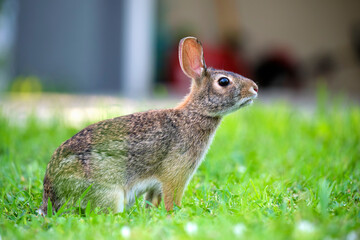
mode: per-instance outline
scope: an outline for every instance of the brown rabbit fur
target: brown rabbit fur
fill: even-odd
[[[156,110],[133,114],[106,120],[90,125],[62,144],[54,153],[47,167],[44,182],[43,204],[39,210],[41,214],[46,214],[49,198],[55,211],[68,200],[73,204],[77,201],[83,192],[91,186],[81,203],[81,208],[85,208],[89,200],[92,207],[99,207],[103,209],[111,209],[116,212],[122,212],[125,207],[130,207],[134,202],[136,196],[146,193],[145,199],[153,205],[158,207],[163,196],[166,210],[171,211],[174,205],[180,206],[182,196],[185,188],[204,157],[215,131],[224,115],[250,103],[257,95],[257,87],[254,82],[235,73],[207,68],[205,64],[201,43],[195,37],[188,37],[181,40],[179,46],[179,58],[181,67],[185,74],[192,79],[191,91],[180,105],[172,109]]]

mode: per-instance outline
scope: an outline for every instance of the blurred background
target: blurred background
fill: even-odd
[[[239,73],[254,80],[260,86],[260,94],[298,96],[305,98],[314,92],[320,82],[333,92],[339,92],[358,100],[360,88],[360,0],[319,0],[315,1],[299,0],[268,0],[264,1],[244,0],[124,0],[120,1],[84,0],[63,0],[59,1],[37,0],[0,0],[0,89],[2,93],[41,92],[95,94],[121,96],[131,99],[145,99],[149,97],[181,96],[187,93],[190,82],[181,71],[178,63],[177,48],[180,39],[190,35],[198,37],[203,43],[207,65]]]

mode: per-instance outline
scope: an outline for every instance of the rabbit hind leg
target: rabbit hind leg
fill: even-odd
[[[107,212],[109,210],[115,213],[119,213],[124,211],[125,207],[125,193],[123,188],[119,186],[106,186],[102,185],[94,184],[88,193],[87,193],[82,201],[81,208],[85,209],[90,200],[92,209],[99,207],[98,208],[102,211]]]
[[[124,211],[125,207],[125,190],[119,187],[116,189],[115,198],[115,211],[116,213],[120,213]]]

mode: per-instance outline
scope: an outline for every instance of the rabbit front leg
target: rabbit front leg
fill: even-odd
[[[158,207],[161,201],[161,197],[162,197],[161,193],[161,189],[152,189],[148,191],[145,196],[145,204],[146,208],[149,208],[153,206],[156,207]]]
[[[181,201],[184,191],[186,184],[186,179],[185,181],[181,181],[177,182],[176,183],[172,182],[163,183],[163,189],[164,201],[165,207],[167,211],[172,211],[174,206],[174,199],[175,201],[176,206],[181,206]]]
[[[167,211],[171,211],[173,210],[174,198],[174,187],[170,185],[166,184],[163,184],[163,189],[164,201],[165,207]]]

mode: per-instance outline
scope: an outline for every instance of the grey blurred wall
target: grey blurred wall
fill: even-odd
[[[92,1],[82,0],[67,0],[55,1],[39,0],[25,1],[19,0],[18,7],[17,31],[14,64],[14,76],[23,75],[35,75],[42,79],[45,88],[75,92],[119,92],[121,86],[120,82],[122,41],[121,35],[123,27],[123,1],[106,1],[96,0]]]

